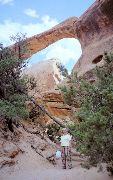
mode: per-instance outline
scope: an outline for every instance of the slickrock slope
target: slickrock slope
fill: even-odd
[[[24,73],[28,75],[28,76],[32,76],[35,77],[37,84],[36,88],[32,91],[29,92],[29,94],[34,95],[35,99],[37,100],[38,104],[44,105],[44,106],[49,113],[54,117],[57,118],[62,121],[69,121],[71,116],[71,110],[69,106],[64,104],[64,101],[62,96],[57,86],[58,84],[62,82],[63,78],[63,77],[58,67],[57,66],[57,62],[59,62],[55,59],[49,59],[51,60],[42,61],[36,64],[31,67],[26,69]],[[52,121],[49,117],[45,115],[43,119],[42,117],[40,122],[43,126],[44,125]]]
[[[101,64],[101,62],[102,56],[105,50],[108,51],[112,51],[113,49],[113,20],[112,22],[113,16],[113,1],[111,0],[96,0],[94,4],[79,18],[74,17],[70,18],[47,31],[27,39],[25,42],[24,40],[24,42],[30,51],[31,52],[23,55],[22,54],[22,58],[26,58],[25,59],[29,57],[33,54],[47,47],[51,44],[61,39],[66,38],[75,38],[79,40],[81,44],[82,52],[82,56],[79,60],[75,66],[73,70],[78,72],[80,76],[81,75],[90,70],[94,68],[97,64]],[[18,48],[15,48],[15,45],[11,47],[14,48],[18,52]],[[22,47],[22,43],[20,46]],[[76,50],[75,48],[75,52],[76,54]]]
[[[58,61],[55,59],[48,59],[50,60],[41,61],[36,64],[32,65],[30,68],[26,68],[25,72],[23,72],[29,76],[29,77],[32,76],[34,77],[37,83],[37,87],[35,88],[35,92],[31,92],[38,96],[41,95],[41,94],[49,91],[49,92],[55,89],[58,83],[61,82],[62,78],[62,76],[59,69],[58,70],[57,63]]]

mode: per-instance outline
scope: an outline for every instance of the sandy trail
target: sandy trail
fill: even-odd
[[[73,161],[73,168],[71,169],[62,169],[61,165],[61,160],[57,160],[57,165],[55,165],[55,166],[51,164],[44,158],[40,156],[32,149],[30,144],[27,141],[27,136],[25,136],[25,140],[24,138],[21,143],[21,148],[26,152],[22,154],[19,154],[16,158],[17,163],[13,166],[9,167],[5,167],[0,170],[0,180],[110,180],[113,178],[109,176],[108,175],[106,171],[102,172],[97,172],[97,168],[92,168],[88,170],[83,168],[80,166],[80,162],[76,161]]]
[[[69,170],[70,169],[64,170],[61,167],[61,163],[59,160],[56,166],[51,165],[49,162],[41,157],[37,156],[37,155],[31,148],[30,150],[28,146],[28,150],[29,151],[24,154],[20,155],[19,156],[17,159],[18,163],[14,166],[10,167],[6,167],[1,170],[0,180],[76,180],[111,180],[112,178],[108,176],[106,172],[100,172],[98,173],[96,168],[92,168],[89,170],[83,169],[78,162],[73,162],[73,169]]]

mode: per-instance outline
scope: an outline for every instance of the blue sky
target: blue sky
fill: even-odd
[[[82,15],[95,0],[31,0],[0,0],[0,42],[2,42],[6,45],[9,45],[11,43],[9,39],[10,34],[11,35],[15,35],[20,32],[25,33],[27,33],[27,37],[37,34],[46,30],[50,28],[64,20],[72,16],[74,16],[78,17]],[[80,56],[81,54],[81,48],[79,43],[78,40],[72,39],[64,39],[57,42],[33,56],[28,63],[32,64],[36,63],[41,60],[45,60],[51,58],[57,58],[68,68],[69,72]]]

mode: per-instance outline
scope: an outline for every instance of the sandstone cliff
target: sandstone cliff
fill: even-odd
[[[63,78],[61,73],[60,70],[57,65],[58,61],[59,60],[53,59],[48,59],[50,60],[41,61],[36,64],[35,64],[30,67],[25,69],[24,74],[27,74],[29,77],[32,76],[34,77],[37,83],[37,88],[36,86],[35,91],[32,91],[31,94],[37,96],[41,95],[42,93],[53,91],[56,89],[54,88],[58,89],[57,85],[60,81],[61,83],[62,78]]]
[[[30,91],[29,92],[30,95],[34,95],[35,99],[36,99],[37,103],[43,105],[48,112],[54,117],[60,121],[63,122],[69,121],[71,117],[71,108],[67,105],[64,104],[64,101],[62,96],[58,87],[59,83],[62,83],[63,77],[61,72],[57,65],[58,61],[59,60],[54,59],[50,59],[48,60],[42,61],[36,64],[35,64],[29,68],[26,69],[24,73],[25,74],[30,77],[31,76],[35,77],[35,79],[37,83],[37,85],[35,89]],[[37,120],[40,124],[44,126],[47,124],[54,121],[45,114],[43,117],[37,119]],[[30,103],[29,102],[28,106],[32,111],[32,104]]]
[[[95,67],[96,65],[100,65],[102,62],[102,56],[105,50],[109,52],[113,50],[113,20],[112,22],[113,16],[113,1],[111,0],[96,0],[96,2],[80,17],[78,22],[77,23],[77,36],[81,44],[83,53],[81,57],[78,61],[73,70],[76,71],[81,75],[89,71]]]

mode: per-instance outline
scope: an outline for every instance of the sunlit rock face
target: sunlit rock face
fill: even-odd
[[[64,122],[65,124],[67,120],[68,123],[71,119],[71,109],[68,105],[64,104],[64,100],[61,94],[62,93],[55,92],[51,93],[53,92],[49,93],[47,95],[47,93],[43,95],[43,101],[48,112],[50,112],[52,115],[54,117],[63,123]],[[46,119],[48,122],[52,122],[52,120],[48,117],[46,115]]]
[[[34,95],[35,98],[38,104],[43,105],[50,114],[54,117],[58,119],[62,122],[65,121],[69,121],[71,117],[71,109],[69,106],[64,104],[64,101],[62,96],[58,87],[59,84],[61,84],[64,77],[63,77],[61,72],[57,65],[58,61],[57,59],[51,59],[49,60],[40,62],[36,64],[31,67],[26,69],[24,73],[29,77],[31,76],[35,77],[35,79],[37,83],[37,85],[35,89],[30,91],[29,92],[30,95]],[[53,121],[46,115],[45,116],[41,118],[40,124],[45,125]],[[30,109],[32,110],[32,103]],[[28,105],[29,107],[30,103],[30,101]]]
[[[48,92],[53,91],[57,88],[58,90],[57,86],[61,81],[63,78],[62,74],[61,74],[60,70],[57,65],[58,61],[57,59],[48,59],[50,60],[41,61],[36,64],[35,64],[30,67],[25,69],[24,73],[28,75],[28,77],[29,77],[33,76],[35,79],[37,83],[37,85],[33,92],[32,90],[30,93],[35,95],[36,96],[42,95],[44,93],[50,91]]]
[[[20,41],[19,47],[18,49],[18,44],[13,44],[15,45],[10,46],[10,48],[14,49],[18,56],[19,55],[20,55],[22,59],[27,59],[33,55],[34,54],[44,49],[50,45],[61,39],[66,38],[77,38],[76,27],[76,23],[78,20],[78,18],[76,17],[72,17],[62,22],[50,29],[46,31],[31,37],[26,39],[21,42]],[[20,50],[25,46],[28,47],[25,49],[27,49],[26,53]],[[19,50],[22,52],[18,52]]]

